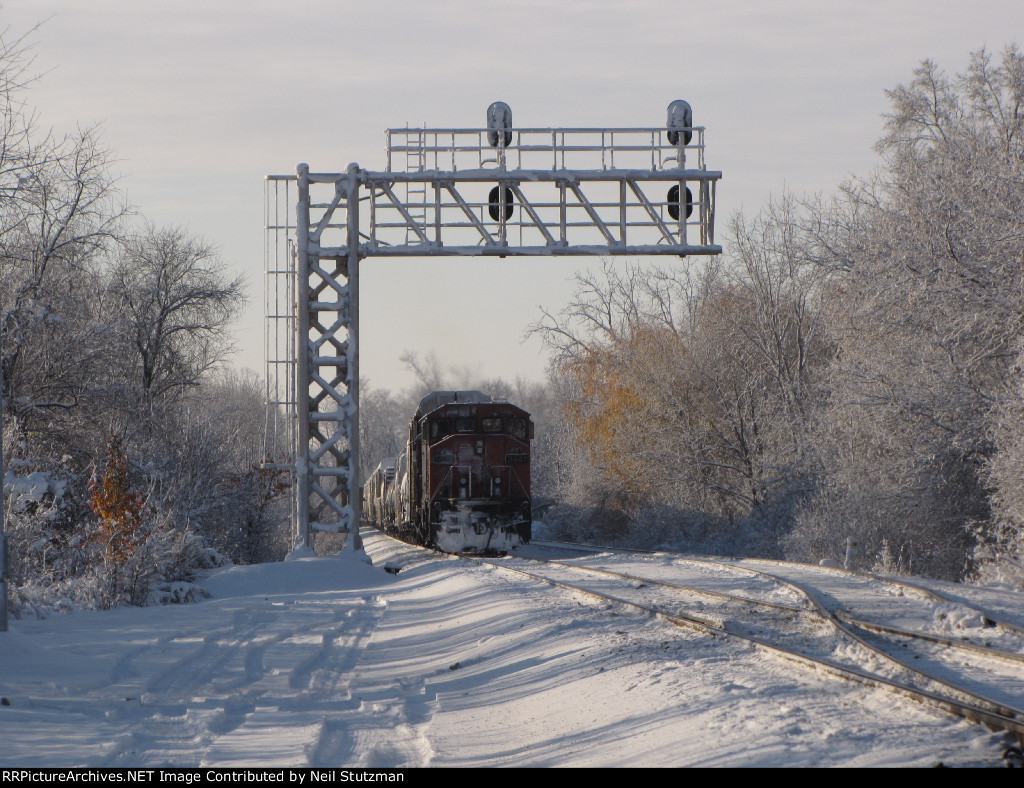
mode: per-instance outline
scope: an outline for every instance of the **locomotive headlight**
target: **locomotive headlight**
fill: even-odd
[[[478,439],[476,442],[476,454],[482,455],[484,452],[484,443],[483,439]]]

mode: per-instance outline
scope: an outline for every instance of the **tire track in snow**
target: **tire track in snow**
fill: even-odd
[[[189,697],[199,689],[204,687],[216,677],[224,674],[226,665],[231,662],[246,645],[261,632],[266,623],[264,618],[251,609],[235,613],[235,620],[232,626],[204,635],[200,646],[181,658],[176,659],[146,684],[146,695]],[[177,640],[191,641],[195,637],[190,633],[182,637],[173,638],[168,645],[173,645]]]
[[[350,684],[367,642],[377,628],[386,606],[380,599],[366,598],[357,606],[335,608],[332,620],[294,633],[291,640],[284,640],[268,649],[265,657],[269,671],[279,686],[274,698],[267,694],[261,697],[254,711],[207,750],[204,764],[222,766],[245,765],[234,762],[239,752],[245,752],[266,739],[268,730],[273,732],[273,752],[268,755],[265,750],[260,754],[275,763],[297,766],[320,765],[337,766],[350,764],[347,760],[320,759],[320,742],[331,738],[334,732],[345,730],[359,714],[362,704],[351,697]],[[305,651],[301,659],[281,659],[293,641],[301,643]],[[289,723],[282,724],[282,712],[289,714]]]
[[[413,768],[428,766],[434,753],[426,734],[437,707],[436,696],[422,678],[409,677],[377,686],[359,685],[348,689],[357,696],[351,710],[326,719],[310,752],[309,766],[324,767],[345,765],[357,768]],[[351,675],[364,651],[362,644],[348,651],[350,660],[344,672]]]
[[[320,648],[292,670],[288,680],[289,686],[303,696],[316,697],[334,693],[358,662],[361,646],[376,627],[377,619],[356,615],[356,608],[345,612],[338,611],[335,619],[342,619],[341,623],[322,631]],[[342,692],[348,697],[348,685],[344,682]]]
[[[326,718],[354,708],[348,693],[348,675],[357,662],[360,648],[375,628],[383,610],[364,603],[352,608],[298,603],[287,606],[267,605],[235,613],[231,625],[206,633],[197,645],[195,630],[166,636],[153,645],[137,649],[115,666],[113,678],[132,676],[149,667],[150,675],[138,700],[117,713],[130,727],[130,732],[114,741],[96,766],[199,766],[208,764],[218,739],[248,733],[242,730],[251,723],[256,730],[266,729],[259,717],[270,714],[279,728],[282,712],[295,718],[294,733],[313,727],[305,739],[297,739],[292,748],[301,758],[283,757],[282,761],[302,765]],[[181,640],[190,646],[186,652],[173,655],[168,663],[167,650],[181,649]]]
[[[435,693],[429,692],[423,679],[412,679],[369,691],[362,690],[358,707],[350,713],[325,723],[310,756],[310,766],[319,767],[346,765],[356,768],[414,768],[428,766],[433,755],[427,731],[437,706]]]

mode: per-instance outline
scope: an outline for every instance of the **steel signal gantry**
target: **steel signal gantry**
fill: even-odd
[[[360,489],[358,474],[358,267],[365,257],[648,255],[715,255],[723,250],[714,242],[715,190],[722,173],[705,168],[705,128],[692,125],[692,110],[684,100],[670,103],[666,125],[660,128],[514,128],[510,107],[499,101],[489,107],[485,129],[388,129],[386,170],[373,173],[351,163],[345,173],[312,173],[302,164],[294,176],[267,176],[267,268],[268,452],[275,466],[294,470],[296,541],[308,546],[312,530],[357,531]]]

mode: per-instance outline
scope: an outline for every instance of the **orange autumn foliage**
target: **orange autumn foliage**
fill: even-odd
[[[635,375],[637,366],[667,364],[666,347],[673,346],[678,350],[678,339],[664,328],[638,325],[629,336],[613,338],[608,345],[591,347],[585,356],[566,363],[562,371],[574,380],[578,387],[579,397],[565,404],[565,415],[583,444],[587,446],[596,466],[601,467],[606,475],[625,483],[629,494],[648,493],[650,473],[645,473],[644,448],[636,443],[643,432],[637,425],[652,418],[649,400],[637,389]]]
[[[134,553],[144,539],[142,531],[143,518],[142,514],[146,501],[146,496],[132,490],[128,478],[128,460],[118,437],[113,436],[108,440],[106,469],[101,479],[94,476],[90,483],[90,508],[100,521],[93,540],[100,544],[105,560],[117,566],[123,565]]]

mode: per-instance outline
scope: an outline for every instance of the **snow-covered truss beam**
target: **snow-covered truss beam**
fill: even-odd
[[[460,256],[713,255],[723,251],[714,241],[715,186],[721,173],[710,171],[576,171],[540,172],[479,170],[450,173],[392,173],[360,172],[360,184],[364,191],[362,211],[370,216],[360,232],[359,256],[400,257]],[[348,254],[347,246],[319,248],[322,256],[341,258]],[[426,196],[421,202],[410,202],[401,196],[406,191]]]

